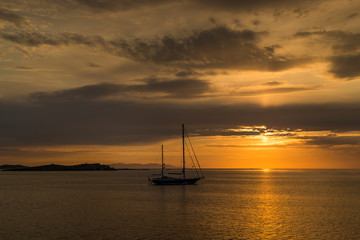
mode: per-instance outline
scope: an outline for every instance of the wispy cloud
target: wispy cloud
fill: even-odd
[[[184,98],[193,97],[210,92],[210,85],[206,80],[192,79],[167,79],[147,78],[142,80],[143,83],[130,85],[109,83],[103,83],[85,86],[77,88],[58,91],[47,93],[49,92],[41,92],[30,94],[30,98],[39,102],[46,101],[52,101],[59,102],[77,100],[99,100],[119,96],[130,96],[137,93],[141,94],[141,98],[145,96],[144,94],[151,93],[166,94],[159,96],[173,98]]]
[[[319,87],[272,87],[274,88],[269,88],[256,90],[244,91],[234,91],[230,94],[232,95],[243,96],[252,96],[270,94],[281,94],[299,92],[306,91],[310,91],[319,90]]]
[[[306,37],[304,38],[320,37],[319,41],[323,43],[331,46],[333,51],[333,55],[328,57],[328,59],[331,63],[329,71],[331,73],[338,78],[342,78],[350,80],[360,76],[360,72],[358,68],[360,61],[360,53],[358,52],[360,49],[360,33],[347,32],[339,30],[328,31],[322,30],[324,31],[299,32],[294,35],[296,37]]]
[[[31,32],[1,33],[1,38],[24,46],[37,47],[44,45],[58,46],[63,45],[85,45],[91,47],[96,47],[117,56],[126,57],[136,61],[147,62],[164,65],[171,65],[179,68],[192,69],[196,68],[201,69],[222,69],[226,68],[242,70],[278,71],[291,68],[311,62],[311,59],[300,58],[298,59],[290,59],[284,56],[278,55],[274,52],[278,46],[272,46],[260,47],[258,44],[261,38],[267,32],[256,32],[249,30],[234,30],[224,26],[218,26],[211,29],[197,31],[186,37],[165,36],[159,40],[143,40],[139,39],[133,40],[106,40],[100,36],[85,36],[81,34],[73,33],[63,33],[59,35],[46,34],[37,32]]]
[[[13,24],[19,27],[20,26],[26,23],[26,18],[11,11],[4,9],[0,8],[0,21],[5,21]]]
[[[330,147],[347,145],[354,146],[360,146],[360,135],[352,136],[345,136],[330,135],[326,136],[314,136],[298,137],[296,138],[305,140],[305,144],[308,145],[325,146]]]
[[[283,84],[282,82],[276,81],[270,81],[263,83],[263,85],[272,86],[277,86]]]
[[[1,38],[22,45],[32,47],[39,47],[43,45],[48,45],[55,46],[75,44],[81,45],[85,45],[93,47],[94,46],[101,46],[105,45],[105,41],[102,37],[98,36],[85,36],[81,34],[73,33],[64,33],[55,36],[51,34],[47,34],[38,32],[29,32],[22,31],[18,32],[12,33],[0,32]]]
[[[228,68],[240,70],[257,70],[278,71],[307,63],[310,59],[291,59],[275,54],[275,46],[260,47],[258,44],[261,38],[267,32],[256,32],[249,30],[234,30],[224,26],[218,26],[212,29],[197,31],[186,37],[181,37],[165,36],[159,41],[146,41],[137,40],[133,42],[113,41],[112,44],[122,51],[119,53],[138,61],[147,61],[162,64],[196,68]]]
[[[205,0],[199,0],[195,1],[192,1],[196,4],[201,4],[203,7],[212,8],[230,11],[254,11],[266,8],[277,9],[300,9],[308,7],[320,2],[322,2],[317,0],[315,1],[304,0],[306,1],[296,1],[276,0],[271,2],[264,0],[253,1],[249,0],[213,0],[209,1]]]

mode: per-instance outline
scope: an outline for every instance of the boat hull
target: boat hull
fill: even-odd
[[[197,181],[201,179],[202,178],[185,178],[187,179],[179,178],[169,178],[163,177],[165,178],[154,178],[150,180],[152,184],[159,185],[191,185],[196,184]]]

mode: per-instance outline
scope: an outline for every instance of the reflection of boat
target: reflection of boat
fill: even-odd
[[[204,178],[203,174],[196,156],[191,143],[188,137],[187,133],[186,133],[188,141],[192,151],[192,155],[191,153],[189,149],[190,148],[187,148],[190,154],[189,155],[194,165],[194,168],[197,176],[188,178],[186,177],[185,158],[185,145],[187,145],[185,142],[185,131],[184,124],[182,124],[182,155],[183,153],[182,160],[182,172],[177,174],[179,174],[183,176],[178,178],[165,175],[164,176],[165,163],[164,165],[163,154],[163,145],[162,148],[162,162],[161,175],[162,176],[158,177],[149,178],[149,182],[153,184],[160,185],[185,185],[194,184],[199,180]]]

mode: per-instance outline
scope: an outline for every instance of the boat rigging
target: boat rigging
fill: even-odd
[[[165,175],[164,174],[164,169],[165,167],[163,153],[163,144],[162,147],[162,156],[161,173],[161,177],[156,177],[150,178],[149,176],[149,182],[153,184],[160,185],[184,185],[195,184],[198,180],[203,179],[204,179],[204,175],[201,168],[194,150],[189,137],[185,129],[184,124],[182,124],[182,169],[181,173],[177,173],[183,176],[181,177],[173,177]],[[186,173],[185,160],[185,147],[187,147],[188,152],[191,159],[197,176],[195,177],[187,177]],[[185,133],[190,146],[190,148],[185,141]]]

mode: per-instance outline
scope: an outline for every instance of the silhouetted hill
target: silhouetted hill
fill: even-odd
[[[107,165],[102,165],[98,163],[94,163],[96,164],[82,164],[70,166],[59,165],[53,164],[40,166],[30,167],[18,168],[4,169],[4,171],[96,171],[111,170],[115,170],[115,169]]]
[[[17,169],[27,168],[27,166],[19,165],[10,165],[4,164],[6,165],[2,165],[1,164],[0,169],[4,170]]]

